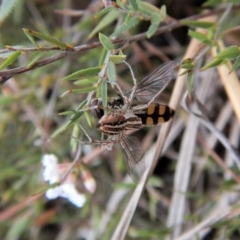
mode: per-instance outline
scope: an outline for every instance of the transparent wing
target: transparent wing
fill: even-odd
[[[177,62],[173,61],[169,61],[169,62],[162,64],[147,76],[140,81],[137,85],[136,93],[135,94],[135,98],[136,98],[140,101],[148,102],[159,95],[173,79],[175,79],[177,74],[176,71],[177,67],[179,64]],[[129,97],[132,91],[132,89],[125,94],[126,97]]]
[[[123,149],[124,158],[127,169],[129,174],[133,181],[137,183],[140,179],[145,169],[145,164],[144,159],[143,157],[144,153],[141,147],[141,145],[138,139],[134,137],[130,136],[124,135],[120,142],[121,145]]]

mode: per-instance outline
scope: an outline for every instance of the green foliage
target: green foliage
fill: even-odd
[[[19,51],[15,51],[17,52],[14,52],[8,56],[8,57],[0,66],[0,70],[4,69],[10,65],[14,62],[15,62],[15,61],[21,54],[21,52]]]
[[[159,9],[155,6],[148,2],[143,1],[139,1],[138,3],[139,9],[141,13],[145,14],[150,17],[154,14],[156,13],[157,14],[161,15],[162,13],[160,9]],[[164,16],[160,16],[163,18],[164,18]]]
[[[109,38],[105,35],[101,33],[99,33],[99,39],[103,46],[106,50],[110,51],[114,50],[114,46],[111,41],[110,38]]]
[[[154,34],[157,30],[158,29],[158,25],[152,24],[149,28],[147,33],[147,37],[149,38],[154,35]]]
[[[30,68],[32,68],[38,61],[39,60],[40,60],[45,53],[46,52],[41,52],[36,55],[35,56],[30,62],[27,67]]]
[[[217,58],[225,60],[228,60],[233,59],[239,57],[240,53],[240,47],[235,46],[231,46],[227,48],[221,52],[217,54]]]
[[[207,38],[209,37],[199,32],[195,31],[189,30],[189,36],[191,36],[191,37],[196,39],[199,40],[199,41],[204,43],[204,44],[212,46],[212,44],[213,44],[211,39]]]
[[[64,50],[65,48],[65,50],[69,48],[70,48],[71,50],[72,46],[68,44],[66,44],[52,37],[39,32],[27,29],[23,29],[24,32],[27,36],[30,41],[35,45],[39,47],[36,43],[34,38],[33,37],[33,36],[44,40],[53,45],[59,47],[59,48]]]
[[[129,2],[135,12],[136,11],[138,10],[138,4],[136,0],[129,0]]]
[[[210,6],[214,6],[224,3],[226,3],[239,4],[239,0],[209,0],[207,1],[202,5],[206,7]]]
[[[101,67],[95,67],[91,68],[80,70],[71,74],[67,76],[62,79],[64,81],[68,81],[84,79],[84,78],[97,76],[100,71],[101,71]]]
[[[90,85],[88,84],[92,85],[96,84],[99,78],[98,76],[93,76],[95,77],[90,77],[81,79],[74,81],[74,83],[72,84],[76,85],[80,86],[79,85],[83,86]]]
[[[139,24],[140,20],[138,18],[134,18],[134,17],[129,20],[129,16],[127,20],[128,21],[126,21],[119,27],[113,32],[111,36],[117,36],[131,29]]]
[[[78,89],[73,89],[69,91],[72,93],[88,93],[96,90],[96,87],[92,86],[94,87],[90,87]]]
[[[60,132],[56,132],[56,134],[61,132],[62,131],[64,131],[74,123],[83,115],[84,111],[84,109],[83,109],[87,102],[86,100],[84,101],[78,106],[76,110],[74,110],[74,114],[71,115],[73,116],[71,116],[69,121],[66,123],[64,127]],[[61,113],[59,113],[63,115],[64,113],[65,112]],[[73,111],[69,112],[69,113],[73,113],[71,112]]]
[[[115,9],[112,7],[107,7],[109,8],[105,8],[103,9],[94,16],[94,18],[98,18],[104,15],[110,11]]]
[[[116,84],[117,77],[116,68],[114,63],[110,61],[108,64],[107,70],[107,74],[108,78],[109,81],[113,88],[114,84],[115,82]]]
[[[89,5],[79,17],[77,11],[67,11],[62,1],[23,1],[20,16],[15,24],[15,14],[10,14],[15,5],[17,1],[3,1],[0,10],[0,22],[6,21],[1,25],[0,46],[9,45],[0,50],[0,81],[5,81],[13,72],[13,78],[1,87],[0,102],[0,145],[1,159],[0,164],[1,218],[0,236],[5,239],[45,239],[49,237],[44,231],[44,227],[52,229],[52,223],[59,228],[58,236],[51,235],[51,239],[62,238],[63,226],[67,228],[69,233],[68,238],[72,238],[79,229],[85,228],[85,223],[90,221],[89,232],[98,234],[107,211],[110,220],[103,228],[103,235],[97,235],[99,239],[110,239],[123,213],[133,191],[138,187],[136,183],[122,181],[126,168],[124,164],[122,151],[118,146],[99,154],[97,146],[93,145],[106,139],[96,127],[100,119],[94,119],[90,111],[96,106],[91,101],[96,98],[101,98],[103,111],[109,112],[109,98],[118,97],[116,83],[127,97],[130,89],[134,86],[131,74],[124,61],[130,64],[138,82],[148,74],[151,68],[156,69],[165,58],[178,59],[179,66],[187,76],[185,86],[189,94],[198,93],[198,86],[195,82],[202,73],[196,68],[203,61],[202,71],[233,61],[233,67],[228,72],[237,70],[240,66],[240,49],[233,40],[238,39],[238,35],[233,35],[235,27],[239,27],[239,11],[236,6],[225,21],[210,22],[199,20],[203,9],[198,6],[199,15],[185,16],[195,20],[176,20],[174,16],[167,16],[167,12],[172,13],[169,5],[158,7],[160,2],[155,6],[148,1],[134,0],[125,1],[117,0],[117,6],[102,9],[102,4]],[[175,170],[164,165],[178,164],[179,152],[183,151],[181,144],[189,119],[185,111],[180,113],[176,112],[176,123],[182,123],[174,133],[173,144],[167,152],[168,160],[158,166],[148,182],[125,238],[146,239],[164,239],[174,230],[167,227],[166,220],[171,207]],[[226,180],[224,175],[226,170],[221,169],[212,159],[210,164],[201,140],[202,134],[207,142],[209,134],[200,127],[196,138],[190,138],[197,143],[193,158],[194,162],[188,190],[183,195],[191,208],[185,216],[186,227],[202,223],[225,192],[234,191],[238,185],[235,179]],[[82,209],[75,208],[64,199],[58,199],[50,202],[43,196],[30,204],[23,205],[28,199],[47,188],[41,177],[41,158],[44,153],[56,153],[62,163],[71,162],[76,158],[80,161],[76,164],[84,164],[97,181],[97,190],[91,197],[87,196],[87,202]],[[183,44],[187,38],[183,33],[176,34],[157,35],[167,26],[168,32],[181,25],[190,26],[189,35],[204,44],[203,49],[194,49],[191,53],[192,58],[181,60],[190,43]],[[211,114],[211,119],[218,122],[223,105],[227,103],[213,88],[210,100],[206,101],[206,106]],[[157,133],[156,128],[145,128],[133,133],[146,148],[145,154],[155,141]],[[213,225],[218,233],[224,228],[228,230],[227,235],[230,239],[238,230],[238,217]],[[206,4],[213,6],[225,3],[215,13],[216,7],[209,9],[209,15],[218,15],[220,20],[223,15],[219,10],[223,6],[229,7],[228,2],[237,2],[233,0],[210,0]],[[218,48],[220,40],[230,45],[223,51],[219,51],[210,63],[206,64],[213,47]],[[229,120],[223,131],[230,135],[236,118],[234,114],[230,114]],[[206,84],[207,91],[214,78],[201,78],[201,84]],[[213,149],[221,154],[226,151],[220,145]],[[168,100],[172,86],[170,86],[163,101]],[[82,181],[78,178],[77,187],[82,190]],[[199,33],[196,28],[202,28],[207,34]],[[93,142],[87,147],[81,141]],[[62,13],[55,13],[55,9],[64,9]],[[81,8],[85,1],[77,1]],[[137,105],[137,99],[133,99],[133,106]],[[144,163],[150,163],[152,159],[147,158]],[[102,143],[100,147],[106,147],[106,143]],[[126,108],[126,115],[131,112]],[[71,42],[74,46],[64,43]],[[84,128],[90,139],[85,135]],[[80,150],[80,157],[76,154]]]
[[[165,20],[166,16],[166,7],[163,5],[160,10],[160,13],[155,12],[152,14],[151,23],[150,27],[149,28],[147,33],[147,37],[149,38],[156,32],[158,28],[160,23],[164,20]]]
[[[102,81],[101,86],[101,96],[104,108],[105,107],[107,107],[108,98],[107,97],[107,85],[106,81]]]
[[[198,21],[184,20],[179,22],[181,22],[181,24],[186,25],[192,27],[205,28],[207,29],[215,26],[216,23],[205,21]]]
[[[114,9],[110,9],[112,10],[108,12],[100,21],[97,25],[91,32],[88,37],[90,39],[92,38],[99,32],[104,28],[108,26],[115,20],[116,20],[119,15],[119,12],[116,10]]]
[[[0,26],[1,24],[9,15],[16,5],[17,1],[22,1],[20,0],[2,0],[2,2],[0,6]]]
[[[209,68],[215,67],[221,65],[224,61],[221,59],[214,59],[214,60],[207,64],[203,67],[202,68],[201,70],[205,70]]]
[[[240,67],[240,56],[238,57],[237,57],[233,65],[233,67],[231,71],[234,71]]]
[[[109,56],[109,60],[115,64],[119,64],[123,62],[125,59],[126,61],[126,55],[120,54],[122,55],[113,55]]]
[[[231,71],[234,69],[235,71],[239,66],[240,48],[236,46],[230,46],[221,52],[217,54],[217,55],[214,60],[207,64],[201,69],[204,70],[205,70],[209,68],[218,66],[227,61],[227,60],[231,60],[236,59],[234,66],[233,64],[233,69]]]

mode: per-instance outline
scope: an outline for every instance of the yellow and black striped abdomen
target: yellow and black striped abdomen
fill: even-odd
[[[153,103],[149,105],[147,109],[146,109],[140,113],[136,113],[134,114],[141,118],[143,126],[144,125],[148,125],[148,126],[161,124],[170,120],[174,115],[175,111],[166,105],[156,104],[158,103]]]

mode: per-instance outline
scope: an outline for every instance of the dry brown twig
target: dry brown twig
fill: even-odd
[[[101,42],[92,42],[94,43],[85,44],[69,49],[63,50],[57,47],[44,48],[38,49],[40,48],[19,48],[15,49],[13,48],[0,50],[0,54],[9,52],[14,51],[22,51],[26,52],[35,51],[62,51],[62,52],[50,57],[44,59],[39,61],[34,65],[30,67],[26,66],[19,67],[7,70],[0,71],[0,84],[2,84],[15,75],[30,71],[37,68],[44,66],[57,61],[68,56],[88,50],[96,48],[101,46]],[[181,21],[184,20],[194,20],[209,16],[214,15],[223,11],[224,11],[224,8],[214,9],[214,10],[195,15],[178,21],[177,20],[173,20],[164,26],[159,27],[154,35],[158,35],[166,32],[171,31],[174,29],[182,26]],[[111,43],[118,44],[124,44],[138,41],[142,40],[147,39],[147,31],[127,38],[121,38],[113,39]]]

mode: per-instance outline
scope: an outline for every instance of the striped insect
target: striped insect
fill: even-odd
[[[101,99],[96,98],[92,100],[90,108],[91,113],[97,118],[99,119],[97,127],[103,134],[107,136],[107,140],[97,141],[90,141],[93,143],[107,145],[107,147],[110,151],[115,143],[119,143],[122,147],[126,166],[130,176],[136,182],[139,180],[145,169],[145,165],[143,156],[144,154],[138,139],[132,136],[127,136],[126,131],[130,130],[139,129],[143,126],[151,126],[164,123],[170,120],[174,115],[175,111],[168,106],[156,102],[159,95],[176,76],[176,70],[178,66],[177,62],[171,61],[161,65],[138,83],[137,82],[129,64],[125,62],[128,66],[131,72],[134,84],[134,87],[124,94],[118,85],[116,85],[120,93],[118,98],[109,99],[106,115],[104,112],[104,108]]]

